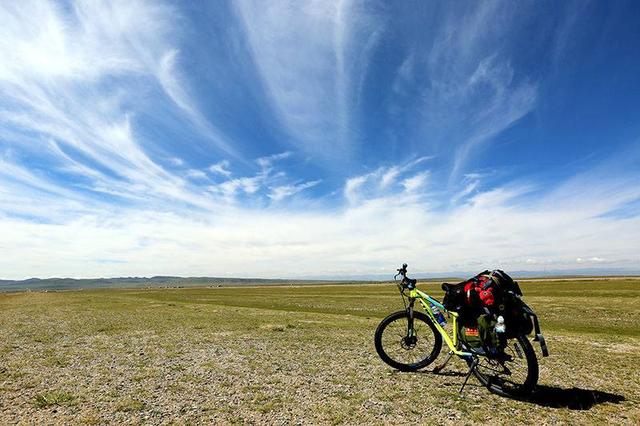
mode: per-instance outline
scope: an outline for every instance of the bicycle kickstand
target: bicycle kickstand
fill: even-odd
[[[433,369],[433,373],[437,374],[441,372],[445,367],[453,355],[453,351],[449,351],[448,355],[445,358],[442,364],[441,364],[437,366]]]
[[[468,381],[468,380],[473,372],[473,370],[477,367],[478,363],[479,362],[477,358],[474,358],[474,359],[465,378],[463,383],[459,391],[460,395],[461,394]]]

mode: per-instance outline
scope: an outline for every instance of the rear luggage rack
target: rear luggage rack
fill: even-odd
[[[534,312],[532,315],[533,317],[535,333],[534,341],[539,342],[541,349],[543,357],[548,357],[549,353],[544,336],[541,332],[537,316]]]

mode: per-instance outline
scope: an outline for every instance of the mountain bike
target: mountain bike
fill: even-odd
[[[384,362],[399,371],[417,371],[433,363],[441,352],[443,339],[450,351],[442,364],[433,369],[433,373],[440,373],[454,354],[464,360],[469,368],[460,390],[461,393],[472,374],[493,393],[509,397],[524,397],[532,392],[537,383],[539,374],[538,361],[531,343],[524,333],[504,340],[500,351],[492,353],[467,346],[460,337],[460,318],[459,313],[447,310],[443,304],[424,292],[416,288],[417,280],[407,278],[407,265],[403,264],[394,277],[406,309],[391,314],[381,321],[376,330],[374,340],[377,353]],[[536,336],[534,340],[539,342],[544,356],[549,356],[535,314],[523,301],[522,306],[529,310],[535,321]],[[451,321],[451,335],[445,328],[446,314]],[[416,300],[424,309],[424,313],[416,310]],[[448,284],[444,283],[443,288],[446,292]],[[397,280],[398,275],[402,275],[402,281]]]

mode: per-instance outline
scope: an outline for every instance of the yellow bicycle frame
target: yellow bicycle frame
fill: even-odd
[[[461,357],[469,357],[473,355],[471,353],[459,350],[458,345],[458,330],[459,328],[457,323],[459,314],[455,312],[448,311],[441,303],[427,294],[416,288],[409,291],[409,299],[418,300],[423,307],[427,315],[431,318],[434,325],[441,335],[452,352]],[[433,313],[430,305],[436,305],[443,313],[447,313],[452,319],[453,335],[449,336],[447,332],[438,322]]]

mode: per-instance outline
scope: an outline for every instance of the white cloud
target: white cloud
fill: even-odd
[[[246,194],[253,194],[258,191],[262,184],[263,178],[260,176],[255,176],[253,177],[246,177],[231,179],[224,182],[216,186],[210,186],[211,189],[224,195],[225,199],[231,202],[240,190]]]
[[[398,166],[394,166],[390,168],[382,175],[382,178],[380,182],[380,187],[384,188],[388,187],[391,183],[393,183],[400,173],[401,171]]]
[[[320,180],[312,181],[298,184],[278,186],[271,188],[270,192],[268,195],[268,197],[275,201],[280,201],[288,197],[290,197],[304,190],[315,186],[320,183]]]
[[[187,177],[194,179],[200,180],[204,180],[208,179],[208,177],[206,173],[201,170],[193,169],[191,169],[186,172]]]
[[[580,257],[576,259],[576,263],[584,264],[587,263],[601,263],[606,261],[605,259],[598,257],[594,257],[596,256],[585,259]]]
[[[403,190],[402,183],[412,179],[417,184],[408,186],[419,193],[430,189],[418,184],[426,179],[426,171],[407,169],[396,182],[382,191],[380,184],[389,167],[345,181],[345,197],[352,203],[340,209],[292,209],[279,203],[317,182],[274,184],[276,170],[262,175],[262,166],[254,176],[230,179],[213,188],[218,195],[234,200],[237,195],[252,196],[266,190],[274,204],[269,207],[217,203],[202,211],[172,206],[173,213],[162,209],[112,209],[92,206],[33,174],[26,174],[5,160],[0,171],[14,180],[2,179],[0,207],[5,212],[9,204],[20,206],[19,215],[31,215],[46,210],[52,221],[41,223],[5,216],[0,219],[1,246],[6,248],[0,266],[7,278],[23,278],[29,276],[97,276],[169,274],[182,275],[220,275],[230,270],[242,271],[243,276],[280,277],[284,271],[295,270],[300,276],[368,273],[389,270],[406,260],[415,272],[473,271],[487,267],[498,267],[508,270],[568,269],[593,266],[628,267],[639,261],[634,256],[640,240],[640,216],[620,217],[611,214],[640,199],[640,192],[626,163],[616,160],[611,166],[591,169],[590,173],[572,178],[542,195],[534,185],[513,184],[475,193],[472,197],[444,209],[418,196],[397,197],[397,190]],[[106,258],[118,260],[114,263],[98,262]],[[535,197],[527,196],[533,189],[537,191]],[[28,202],[37,197],[40,203]]]
[[[405,189],[405,191],[410,193],[414,193],[421,189],[425,189],[425,186],[429,176],[429,172],[422,172],[413,176],[402,181],[402,185]]]
[[[359,198],[358,195],[358,191],[364,184],[368,180],[369,175],[365,175],[361,176],[357,176],[347,180],[344,189],[344,195],[351,205],[357,202]]]
[[[228,160],[223,160],[219,162],[210,166],[209,169],[210,172],[221,175],[227,177],[231,176],[231,172],[229,169],[230,164]]]
[[[463,199],[473,193],[478,187],[480,182],[477,180],[471,180],[471,181],[467,183],[465,187],[459,192],[452,197],[452,202],[457,202],[462,199]]]
[[[622,219],[584,213],[598,197],[585,197],[568,205],[559,199],[549,207],[546,200],[533,198],[521,201],[505,195],[523,193],[528,189],[514,189],[478,193],[471,201],[442,212],[417,199],[404,198],[400,204],[394,196],[376,198],[336,211],[295,211],[285,207],[266,209],[227,206],[205,214],[121,210],[106,215],[98,210],[84,213],[73,220],[57,224],[39,224],[5,217],[0,221],[1,245],[8,248],[0,261],[0,266],[6,277],[47,276],[100,276],[174,274],[179,275],[219,275],[230,270],[243,271],[237,275],[279,277],[291,270],[302,276],[377,272],[382,268],[392,273],[394,267],[406,260],[415,272],[473,271],[487,267],[498,267],[508,270],[555,268],[568,269],[581,265],[629,266],[633,248],[640,242],[640,217]],[[619,209],[620,203],[614,199],[601,207],[608,211]],[[124,263],[103,264],[95,260],[104,258],[115,259]]]
[[[286,175],[282,170],[278,170],[277,163],[292,156],[292,152],[287,151],[280,153],[257,158],[254,162],[259,168],[254,175],[231,178],[231,173],[227,168],[230,163],[226,160],[222,161],[209,167],[210,171],[221,175],[228,179],[220,183],[208,186],[209,191],[215,194],[221,194],[226,202],[236,202],[236,195],[257,195],[266,191],[266,197],[274,201],[278,201],[312,186],[320,181],[300,184],[295,182],[290,182]]]
[[[257,164],[265,170],[270,169],[275,162],[288,158],[293,154],[289,150],[281,153],[263,157],[258,158],[256,161]]]
[[[169,11],[158,5],[132,4],[125,2],[96,2],[78,1],[71,8],[77,23],[72,19],[66,19],[60,5],[48,2],[25,1],[4,4],[0,11],[0,20],[3,24],[0,30],[0,50],[4,59],[0,65],[0,79],[18,83],[25,78],[46,78],[94,81],[106,73],[141,72],[147,65],[144,56],[130,54],[138,42],[148,41],[145,31],[154,32],[161,38],[165,33],[163,14]]]
[[[382,197],[389,194],[397,194],[400,190],[407,194],[419,192],[425,192],[427,182],[430,172],[425,170],[418,172],[415,171],[418,166],[424,162],[433,158],[433,157],[424,156],[410,161],[386,168],[382,167],[372,172],[357,176],[352,177],[346,180],[343,191],[343,194],[348,203],[353,205],[365,200]],[[404,178],[398,182],[399,177]]]

